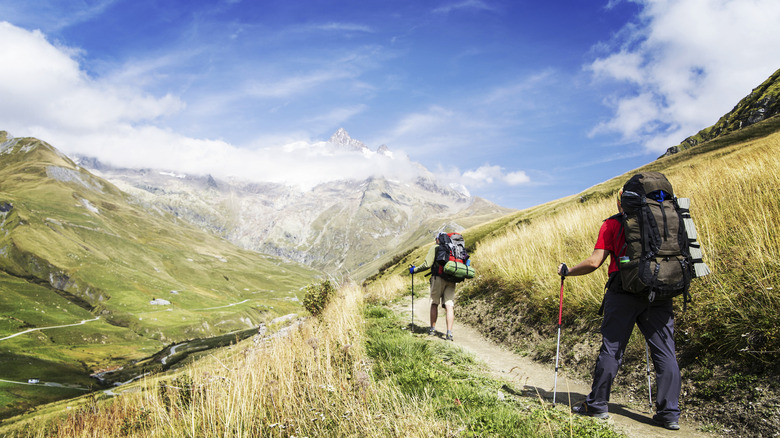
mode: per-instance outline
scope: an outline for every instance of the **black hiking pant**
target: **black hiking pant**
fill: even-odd
[[[598,413],[607,412],[612,383],[622,362],[624,352],[635,324],[639,327],[648,344],[656,375],[656,412],[654,419],[661,422],[678,422],[680,413],[679,406],[679,397],[681,389],[681,378],[675,352],[673,307],[671,299],[655,301],[649,304],[646,299],[621,291],[618,283],[616,287],[610,287],[604,298],[604,316],[601,328],[602,343],[595,368],[592,389],[586,400],[588,411]]]

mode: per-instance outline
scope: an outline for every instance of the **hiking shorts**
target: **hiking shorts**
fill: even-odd
[[[443,299],[445,305],[454,306],[454,300],[456,283],[448,281],[439,276],[431,276],[430,283],[430,292],[431,304],[436,305],[440,304]]]

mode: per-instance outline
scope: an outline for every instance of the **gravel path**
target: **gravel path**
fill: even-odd
[[[473,354],[488,366],[493,376],[510,383],[510,387],[520,390],[526,395],[532,396],[537,395],[552,403],[555,369],[554,363],[542,364],[514,353],[488,340],[472,327],[458,323],[458,315],[456,306],[456,318],[453,330],[454,344]],[[610,403],[610,417],[608,421],[621,431],[630,437],[715,437],[715,435],[697,431],[698,425],[682,420],[680,431],[670,431],[654,425],[651,419],[652,415],[647,407],[638,410],[624,400],[614,398]],[[559,369],[557,383],[556,408],[570,410],[572,406],[585,398],[590,388],[590,384],[570,378],[563,369]],[[429,326],[429,318],[430,300],[426,298],[416,298],[414,304],[414,321],[416,325],[423,328]],[[443,309],[440,308],[436,329],[440,333],[446,331]],[[410,316],[411,303],[406,302],[404,314]]]

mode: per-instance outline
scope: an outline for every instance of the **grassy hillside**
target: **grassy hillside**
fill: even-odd
[[[29,378],[86,388],[95,382],[88,378],[89,373],[149,356],[171,343],[189,339],[215,336],[253,327],[284,314],[300,313],[299,290],[319,273],[302,266],[238,248],[161,212],[143,210],[129,202],[126,196],[110,184],[80,168],[47,144],[34,139],[8,139],[5,133],[0,133],[0,365],[0,379],[24,382]],[[0,383],[0,416],[23,410],[39,401],[62,396],[62,388]]]
[[[597,436],[608,438],[620,436],[605,422],[575,416],[541,403],[533,394],[522,396],[523,391],[488,377],[474,358],[448,343],[434,341],[422,334],[410,334],[389,309],[366,304],[359,287],[350,286],[342,288],[318,319],[310,319],[300,328],[283,337],[256,338],[216,352],[178,371],[148,378],[121,388],[119,398],[98,394],[43,406],[36,415],[9,419],[0,429],[0,434],[10,437],[173,436],[223,436],[260,437],[315,436],[416,437],[449,436],[480,437]]]
[[[780,392],[776,377],[780,371],[780,342],[778,278],[780,274],[780,174],[780,117],[776,117],[660,160],[572,196],[541,205],[464,232],[477,247],[472,259],[479,276],[459,287],[457,318],[471,322],[488,336],[545,363],[554,360],[560,280],[555,271],[559,262],[576,263],[591,254],[601,222],[616,212],[615,199],[617,191],[632,174],[646,170],[662,171],[670,178],[677,196],[691,198],[691,211],[712,275],[692,281],[693,301],[684,313],[677,299],[676,338],[684,382],[683,415],[709,418],[748,435],[767,433],[780,427],[775,407]],[[591,374],[600,341],[598,331],[601,319],[597,314],[607,277],[605,266],[591,275],[566,279],[561,355],[564,366],[587,380]],[[421,261],[426,248],[417,249],[370,281],[366,288],[370,294],[388,300],[408,286],[407,264]],[[622,373],[616,379],[616,390],[633,393],[638,400],[647,394],[646,380],[634,370],[643,370],[644,346],[637,330],[627,352]],[[424,296],[427,286],[423,278],[415,286]]]

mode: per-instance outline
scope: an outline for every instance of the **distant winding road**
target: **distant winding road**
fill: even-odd
[[[17,336],[35,331],[52,329],[70,327],[74,326],[83,325],[89,322],[97,321],[101,318],[98,316],[93,319],[87,320],[83,320],[79,323],[65,325],[45,327],[34,328],[30,329],[7,336],[0,339],[1,341],[13,338]]]

